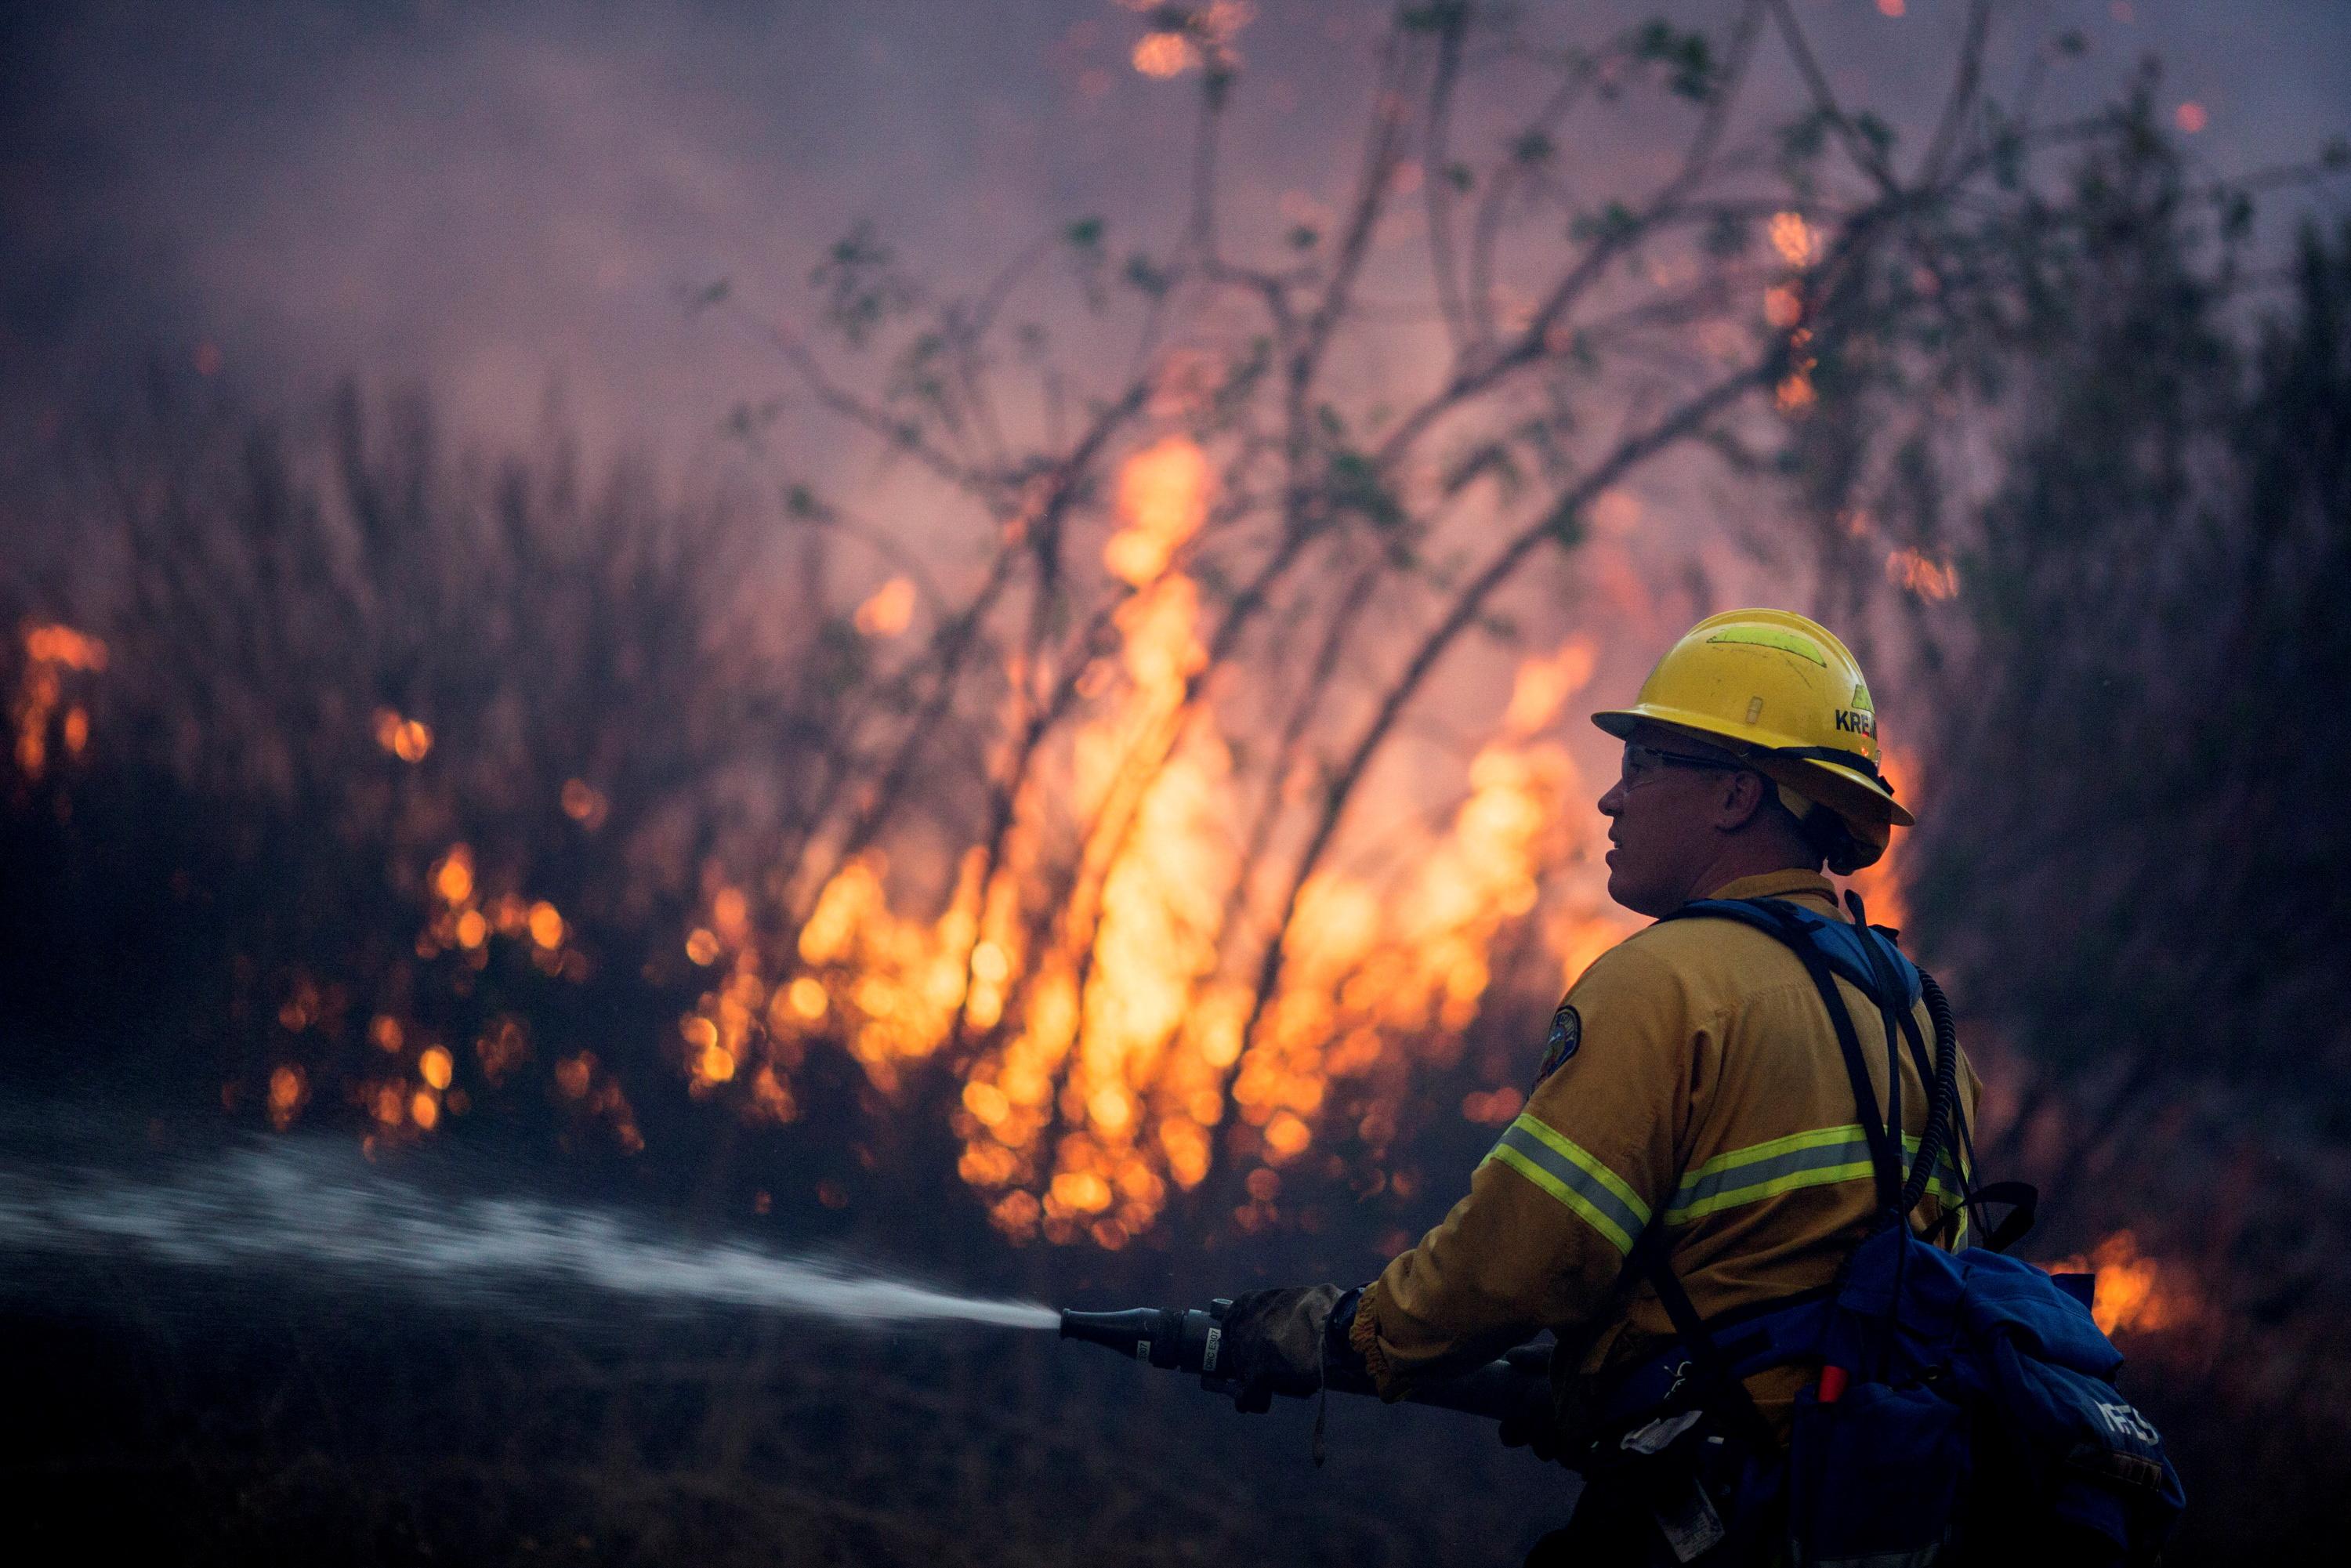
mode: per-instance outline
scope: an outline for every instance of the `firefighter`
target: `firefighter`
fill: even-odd
[[[1529,1560],[1718,1562],[1760,1556],[1779,1535],[1767,1520],[1680,1522],[1654,1479],[1618,1488],[1593,1459],[1595,1433],[1618,1448],[1640,1437],[1607,1427],[1622,1381],[1677,1343],[1677,1329],[1655,1278],[1665,1269],[1709,1326],[1829,1285],[1879,1210],[1853,1080],[1822,993],[1793,950],[1762,931],[1726,919],[1667,918],[1692,900],[1777,900],[1837,920],[1831,880],[1879,860],[1895,827],[1913,824],[1883,771],[1875,706],[1852,653],[1822,625],[1787,612],[1747,609],[1705,619],[1659,661],[1631,707],[1592,716],[1624,745],[1619,775],[1597,803],[1609,822],[1608,893],[1618,904],[1659,920],[1594,961],[1556,1009],[1526,1103],[1444,1220],[1357,1291],[1326,1286],[1251,1292],[1235,1300],[1224,1333],[1247,1408],[1272,1392],[1311,1393],[1331,1364],[1360,1368],[1393,1400],[1420,1379],[1460,1371],[1547,1330],[1553,1337],[1554,1428],[1510,1435],[1581,1465],[1589,1480],[1573,1521]],[[1785,1364],[1739,1381],[1755,1448],[1784,1444],[1792,1402],[1812,1371]],[[1882,1105],[1888,1094],[1886,1017],[1875,998],[1837,977]],[[1910,1223],[1949,1246],[1963,1238],[1966,1216],[1940,1166]],[[1911,1057],[1899,1050],[1901,1121],[1915,1147],[1929,1098]],[[1737,1448],[1740,1433],[1700,1430],[1656,1437],[1716,1456]],[[1971,1122],[1978,1084],[1962,1064],[1959,1102]]]

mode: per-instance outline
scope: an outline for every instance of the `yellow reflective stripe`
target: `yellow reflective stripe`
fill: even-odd
[[[1874,1171],[1864,1145],[1861,1159],[1832,1159],[1769,1175],[1756,1172],[1756,1178],[1742,1185],[1721,1186],[1667,1210],[1667,1224],[1680,1224],[1732,1207],[1740,1207],[1796,1189],[1870,1178]],[[1850,1152],[1841,1146],[1836,1147],[1835,1155]]]
[[[1632,1188],[1593,1155],[1527,1113],[1508,1126],[1487,1158],[1507,1166],[1579,1216],[1621,1251],[1628,1253],[1650,1218],[1649,1207]]]
[[[1616,1222],[1561,1179],[1514,1147],[1498,1145],[1487,1158],[1511,1168],[1585,1220],[1593,1228],[1624,1253],[1629,1253],[1635,1242]]]
[[[1719,1155],[1684,1176],[1664,1215],[1667,1224],[1679,1224],[1801,1188],[1874,1177],[1865,1131],[1856,1123],[1784,1136]],[[1940,1168],[1929,1181],[1928,1191],[1946,1206],[1956,1207],[1961,1198],[1954,1182],[1942,1179],[1950,1166],[1938,1162]],[[1903,1140],[1906,1151],[1915,1155],[1921,1140],[1907,1134]]]
[[[1865,1134],[1858,1123],[1835,1127],[1792,1134],[1717,1155],[1684,1177],[1684,1189],[1718,1173],[1797,1151],[1860,1141],[1865,1145]],[[1915,1148],[1917,1139],[1909,1141]]]
[[[1570,1161],[1601,1185],[1632,1214],[1637,1226],[1646,1226],[1651,1212],[1646,1201],[1627,1184],[1594,1156],[1528,1112],[1515,1118],[1511,1130],[1529,1134]]]

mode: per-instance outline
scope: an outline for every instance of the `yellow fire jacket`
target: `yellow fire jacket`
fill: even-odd
[[[1769,935],[1731,921],[1709,919],[1664,922],[1633,936],[1594,962],[1565,998],[1552,1038],[1568,1053],[1547,1071],[1449,1214],[1363,1292],[1352,1336],[1384,1397],[1399,1398],[1416,1378],[1460,1371],[1546,1329],[1557,1337],[1552,1375],[1562,1428],[1575,1430],[1606,1376],[1663,1348],[1674,1331],[1654,1291],[1625,1263],[1645,1228],[1665,1227],[1670,1265],[1704,1318],[1826,1285],[1865,1232],[1876,1204],[1872,1172],[1849,1079],[1825,1006],[1798,957]],[[1819,874],[1794,871],[1733,881],[1712,898],[1782,898],[1835,915],[1833,885]],[[1886,1096],[1885,1030],[1876,1004],[1839,977],[1882,1109]],[[1767,1417],[1781,1425],[1808,1371],[1789,1366],[1757,1375],[1748,1386]],[[1906,1049],[1899,1049],[1906,1143],[1915,1151],[1928,1098]],[[1945,1168],[1911,1219],[1923,1234],[1937,1230],[1957,1194]],[[1963,1060],[1959,1090],[1971,1120],[1980,1087]],[[1932,1027],[1922,1001],[1917,1020],[1931,1049]]]

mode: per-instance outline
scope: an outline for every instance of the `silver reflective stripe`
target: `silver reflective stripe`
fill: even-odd
[[[1870,1156],[1865,1137],[1857,1136],[1849,1141],[1798,1149],[1713,1172],[1689,1181],[1677,1190],[1668,1217],[1725,1195],[1782,1182],[1783,1178],[1817,1172],[1829,1173],[1857,1164],[1867,1166]],[[1837,1174],[1826,1174],[1823,1180],[1843,1179]],[[1787,1186],[1772,1186],[1771,1191],[1787,1190]]]
[[[1719,1155],[1683,1179],[1665,1214],[1667,1224],[1679,1224],[1801,1188],[1874,1178],[1867,1137],[1857,1124],[1790,1135]],[[1947,1155],[1938,1156],[1937,1175],[1929,1192],[1947,1206],[1958,1202],[1958,1177]],[[1905,1148],[1915,1155],[1920,1140],[1906,1134]]]

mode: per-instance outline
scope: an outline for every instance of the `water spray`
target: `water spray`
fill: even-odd
[[[742,1240],[686,1241],[663,1237],[614,1211],[522,1198],[447,1198],[351,1166],[348,1150],[276,1141],[152,1177],[86,1168],[0,1169],[0,1256],[139,1257],[170,1266],[238,1275],[274,1268],[382,1288],[388,1285],[463,1300],[567,1285],[656,1306],[739,1308],[821,1319],[849,1326],[950,1322],[1058,1332],[1061,1337],[1101,1344],[1159,1368],[1197,1375],[1210,1392],[1231,1394],[1238,1385],[1218,1374],[1226,1300],[1201,1310],[1059,1311],[1032,1301],[970,1297],[827,1259],[779,1254]],[[1536,1413],[1547,1399],[1548,1346],[1527,1346],[1458,1377],[1420,1384],[1406,1399],[1502,1421]],[[1362,1374],[1333,1372],[1329,1386],[1343,1393],[1374,1393]]]
[[[346,1150],[277,1142],[153,1177],[89,1169],[0,1170],[0,1254],[142,1258],[171,1266],[237,1274],[272,1268],[468,1300],[568,1285],[661,1307],[750,1308],[857,1326],[953,1322],[1040,1331],[1056,1326],[1053,1309],[1033,1302],[967,1297],[917,1282],[869,1272],[831,1259],[781,1255],[742,1240],[688,1241],[663,1237],[615,1211],[514,1198],[447,1198],[359,1169]]]

